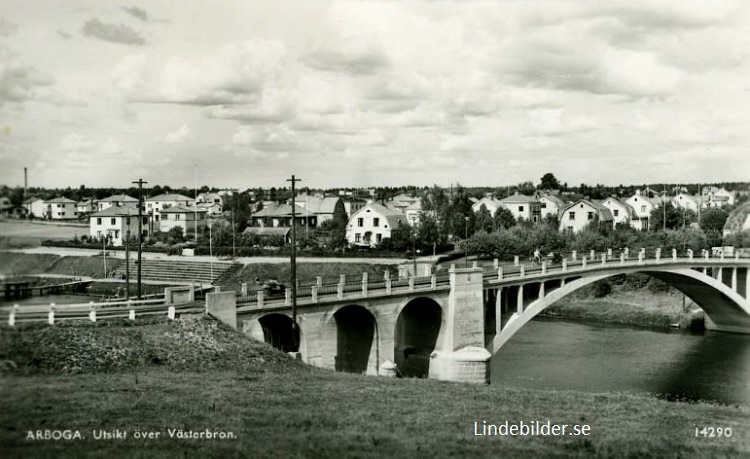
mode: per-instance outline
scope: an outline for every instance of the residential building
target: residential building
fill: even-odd
[[[137,239],[138,227],[138,209],[133,206],[124,205],[120,206],[111,205],[105,209],[89,215],[90,225],[90,236],[100,240],[105,237],[109,238],[109,243],[115,246],[122,246],[127,236],[129,230],[132,239]],[[142,236],[145,238],[149,236],[150,220],[150,215],[143,215],[141,226]]]
[[[38,218],[45,219],[49,218],[49,208],[43,199],[39,198],[28,198],[24,203],[24,207],[26,207],[29,216],[33,218]]]
[[[750,231],[750,202],[746,202],[735,209],[728,216],[723,229],[723,236],[726,237],[744,231]]]
[[[112,206],[119,206],[128,205],[133,207],[137,207],[138,203],[138,199],[125,195],[112,195],[112,196],[96,201],[98,212],[108,208]]]
[[[326,221],[338,219],[340,221],[347,221],[347,216],[345,207],[343,201],[338,197],[329,196],[331,197],[302,194],[295,198],[295,205],[304,209],[314,214],[317,218],[317,224],[319,225]]]
[[[154,222],[154,227],[158,227],[160,232],[168,232],[173,228],[178,227],[182,229],[182,234],[186,236],[194,234],[196,230],[201,231],[207,224],[207,211],[194,206],[174,205],[161,209],[160,214],[161,219],[157,222]]]
[[[405,194],[399,194],[386,202],[386,205],[389,207],[397,210],[403,212],[409,207],[415,203],[421,201],[421,198],[417,197],[410,196]]]
[[[583,199],[575,202],[563,208],[560,214],[560,230],[576,233],[581,231],[594,222],[600,225],[613,225],[613,218],[612,214],[608,208],[593,201]]]
[[[410,206],[406,208],[404,212],[407,222],[412,226],[417,226],[420,224],[423,213],[422,207],[421,200],[417,201]]]
[[[733,191],[730,192],[723,188],[713,187],[705,187],[702,191],[702,207],[705,208],[730,206],[734,205],[737,193]]]
[[[516,221],[525,220],[525,221],[538,222],[541,220],[541,209],[539,201],[532,197],[519,194],[518,192],[501,200],[502,205],[508,209],[513,215]]]
[[[194,199],[180,194],[175,194],[170,193],[166,194],[161,194],[145,199],[145,212],[152,216],[152,222],[154,226],[153,231],[161,231],[160,221],[162,220],[162,210],[175,206],[191,207],[195,201]]]
[[[674,207],[681,209],[691,210],[697,214],[701,206],[701,197],[699,196],[690,195],[686,193],[679,193],[671,199],[671,202]]]
[[[626,199],[625,203],[631,206],[634,210],[636,218],[631,219],[631,226],[642,231],[648,229],[650,216],[653,209],[661,205],[661,200],[658,198],[651,198],[644,194],[637,188],[634,195]]]
[[[12,207],[11,201],[8,197],[2,196],[4,197],[0,197],[0,211],[4,211],[4,210]]]
[[[292,227],[292,208],[290,204],[278,204],[272,203],[252,215],[253,226],[258,227]],[[317,216],[301,207],[295,205],[295,222],[297,226],[309,228],[317,227]]]
[[[550,216],[557,217],[562,209],[566,206],[566,202],[556,196],[548,194],[547,194],[537,197],[540,205],[540,217],[544,219]]]
[[[224,200],[222,195],[218,193],[202,193],[198,195],[196,201],[199,204],[203,203],[218,204],[220,207],[223,206]]]
[[[15,218],[26,218],[28,214],[28,210],[26,207],[18,206],[9,206],[11,207],[6,207],[0,210],[0,214],[4,217]]]
[[[48,206],[49,218],[54,220],[69,219],[77,218],[78,214],[76,207],[76,201],[63,197],[58,197],[44,202]]]
[[[76,207],[79,216],[85,215],[93,212],[97,211],[97,207],[95,201],[91,199],[81,201],[77,202]]]
[[[352,245],[368,247],[374,247],[380,244],[383,240],[391,237],[392,231],[401,227],[406,221],[406,215],[397,210],[375,203],[370,203],[351,216],[347,224],[346,237],[347,241]]]
[[[485,196],[472,204],[472,211],[475,213],[479,212],[479,211],[483,205],[490,213],[494,217],[497,211],[497,209],[503,206],[502,202],[492,196]]]
[[[358,211],[364,207],[368,202],[364,199],[348,196],[342,199],[347,217],[350,218],[352,214]]]
[[[223,214],[222,208],[222,204],[217,203],[213,202],[199,202],[197,205],[198,208],[206,211],[209,217],[217,217]]]
[[[637,217],[633,208],[628,204],[615,197],[610,197],[600,201],[595,202],[609,209],[613,218],[613,226],[615,227],[625,225],[630,225],[632,220],[637,220]],[[637,222],[633,227],[640,230],[640,222]]]

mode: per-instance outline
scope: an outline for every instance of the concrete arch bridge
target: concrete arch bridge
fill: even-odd
[[[643,251],[630,258],[626,250],[617,256],[610,251],[579,258],[574,255],[556,265],[541,264],[531,268],[522,265],[477,267],[451,267],[447,273],[436,273],[429,276],[369,281],[366,274],[355,282],[348,282],[344,276],[335,284],[318,284],[302,289],[298,297],[297,315],[301,358],[312,365],[336,370],[374,374],[396,371],[402,375],[471,382],[489,381],[489,359],[518,331],[535,316],[560,299],[591,283],[621,274],[644,273],[663,281],[684,293],[705,311],[707,329],[750,334],[750,258],[695,256],[689,251],[679,258],[674,250],[671,257],[662,257],[658,250],[648,259]],[[207,294],[207,312],[252,336],[285,351],[291,350],[293,340],[290,295],[275,299],[265,298],[261,291],[253,298],[233,292]]]

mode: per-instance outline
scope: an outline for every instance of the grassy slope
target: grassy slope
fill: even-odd
[[[65,343],[53,356],[40,361],[26,354],[16,357],[27,373],[52,372],[56,374],[13,375],[0,378],[4,403],[0,415],[0,444],[4,457],[68,456],[162,457],[166,456],[216,457],[242,455],[258,457],[279,456],[465,456],[496,457],[500,455],[608,455],[627,456],[688,454],[695,456],[734,455],[750,452],[748,408],[670,402],[625,394],[590,394],[466,385],[426,380],[395,380],[329,372],[308,367],[203,317],[168,324],[154,321],[149,326],[87,325],[25,330],[28,338],[10,337],[2,330],[3,353],[19,354],[21,349],[33,344],[37,358]],[[592,425],[590,437],[473,437],[473,422],[548,420],[563,423]],[[206,441],[163,439],[146,441],[131,438],[136,428],[159,431],[166,437],[168,428],[232,430],[238,439]],[[24,442],[27,429],[79,429],[90,438],[82,442]],[[705,425],[732,427],[735,433],[731,439],[695,439],[693,427]],[[131,437],[124,441],[92,441],[91,430],[101,428],[131,430]],[[148,359],[119,357],[126,365],[107,358],[118,353],[137,356],[144,352]],[[84,355],[85,367],[73,368],[70,359]],[[158,352],[159,365],[148,352]]]
[[[59,259],[58,255],[44,254],[26,254],[7,252],[0,252],[0,274],[7,275],[36,274],[42,272]]]
[[[104,272],[104,263],[102,257],[78,256],[63,256],[44,271],[47,273],[66,274],[80,276],[87,276],[95,278],[101,278],[105,277]],[[117,269],[120,265],[124,264],[124,260],[107,257],[107,270]]]

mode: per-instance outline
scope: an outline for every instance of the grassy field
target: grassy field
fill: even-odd
[[[55,262],[59,257],[55,255],[39,254],[26,254],[7,252],[0,252],[0,274],[8,276],[13,276],[27,274],[35,274],[42,273]]]
[[[0,334],[0,360],[14,357],[18,369],[1,377],[3,408],[0,412],[0,446],[4,457],[79,457],[87,455],[125,457],[419,457],[474,456],[478,457],[521,456],[737,456],[750,453],[750,413],[746,407],[679,403],[626,394],[594,394],[467,385],[428,380],[375,378],[313,369],[204,317],[195,317],[170,323],[153,320],[146,325],[95,324],[49,328],[38,326],[19,332]],[[474,422],[499,423],[506,420],[513,422],[538,420],[591,426],[590,436],[486,437],[473,435]],[[29,430],[78,429],[86,439],[71,441],[25,440]],[[168,429],[231,431],[234,439],[197,440],[170,438]],[[695,426],[720,426],[733,428],[732,438],[713,439],[695,438]],[[130,433],[125,440],[93,440],[94,429],[121,429]],[[146,440],[133,438],[136,430],[159,432],[161,438]]]
[[[80,276],[86,276],[96,278],[105,278],[103,257],[79,256],[62,256],[43,272],[45,273],[66,274]],[[111,271],[123,265],[125,260],[107,257],[107,270]]]

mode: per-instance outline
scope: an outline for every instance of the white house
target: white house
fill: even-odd
[[[223,213],[221,204],[212,202],[199,202],[197,205],[198,208],[206,211],[209,217],[221,216]]]
[[[538,199],[540,206],[540,217],[544,219],[550,216],[558,216],[560,212],[566,205],[565,201],[553,195],[546,194],[539,197]]]
[[[347,216],[347,218],[364,207],[367,203],[366,200],[354,197],[349,196],[342,199],[345,209]]]
[[[100,240],[105,237],[109,238],[109,243],[115,246],[122,246],[126,238],[129,230],[132,238],[137,238],[138,230],[138,211],[135,207],[127,206],[111,206],[89,216],[90,222],[90,236]],[[150,216],[143,214],[141,228],[143,237],[148,238],[150,225]]]
[[[218,204],[219,206],[223,206],[223,196],[218,193],[202,193],[197,195],[196,203],[205,203]]]
[[[421,201],[417,201],[406,208],[404,212],[406,217],[406,221],[412,226],[416,226],[420,224],[423,213]]]
[[[101,211],[107,208],[114,206],[119,206],[128,205],[133,207],[137,207],[138,203],[138,199],[125,195],[112,195],[112,196],[96,201],[98,211]]]
[[[39,198],[28,198],[24,203],[29,215],[34,218],[43,218],[41,219],[49,218],[49,209],[47,205],[43,199]]]
[[[610,197],[596,203],[598,203],[609,209],[613,218],[613,224],[615,228],[622,225],[630,225],[633,219],[637,220],[637,217],[633,208],[628,204],[614,197]],[[636,229],[640,229],[640,222],[636,222],[634,226]]]
[[[472,204],[472,212],[477,213],[481,208],[483,204],[493,217],[496,213],[498,208],[502,207],[503,203],[499,200],[491,196],[485,196]]]
[[[207,225],[207,213],[205,209],[194,207],[189,207],[181,205],[175,205],[161,210],[161,219],[157,224],[155,221],[154,225],[159,227],[160,232],[167,232],[176,227],[182,228],[182,234],[186,236],[189,234],[194,234],[197,226],[198,232]]]
[[[154,230],[161,231],[159,222],[162,218],[161,214],[163,210],[174,206],[192,206],[195,201],[193,198],[178,194],[162,194],[148,198],[144,201],[145,207],[145,213],[151,215],[154,226]]]
[[[87,200],[79,201],[76,205],[76,209],[79,216],[87,214],[96,211],[97,207],[95,202],[92,198]]]
[[[520,194],[517,192],[513,195],[505,198],[499,201],[513,214],[516,221],[523,220],[535,222],[539,222],[541,218],[541,209],[539,201],[532,197]]]
[[[76,201],[63,197],[59,197],[54,199],[45,201],[45,204],[48,206],[49,218],[54,220],[59,219],[72,219],[77,218],[78,214],[76,207]]]
[[[735,204],[736,192],[732,191],[730,192],[723,188],[711,187],[705,187],[702,191],[702,208],[733,206]]]
[[[677,208],[690,210],[697,213],[701,206],[701,197],[699,196],[690,195],[686,193],[679,193],[671,199],[672,205]]]
[[[631,219],[631,226],[637,229],[644,230],[648,228],[650,216],[653,209],[659,206],[661,202],[659,198],[650,198],[646,195],[642,194],[640,190],[636,190],[635,194],[625,200],[625,203],[631,206],[634,210],[637,219]]]
[[[370,203],[351,216],[348,222],[346,232],[346,238],[350,245],[375,247],[385,239],[390,238],[393,230],[400,228],[406,221],[406,215],[397,210],[392,209],[376,203]]]
[[[602,205],[589,200],[583,199],[564,207],[560,215],[560,230],[577,233],[586,228],[586,226],[598,220],[598,224],[605,225],[613,225],[613,219],[612,214],[608,208]]]

